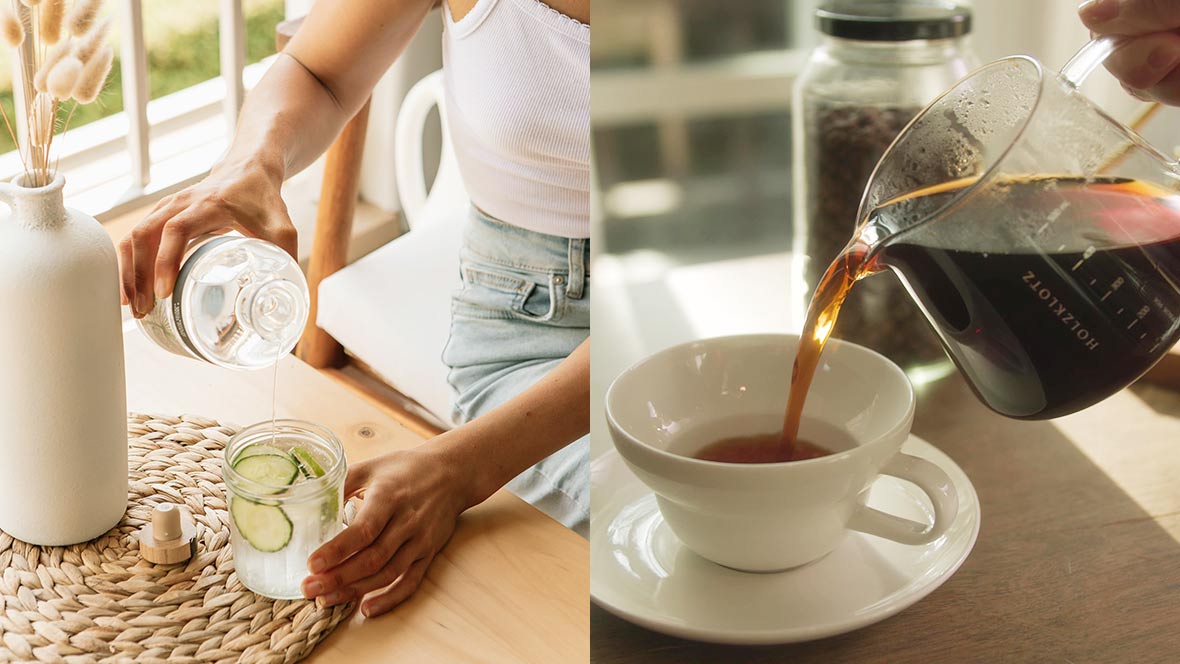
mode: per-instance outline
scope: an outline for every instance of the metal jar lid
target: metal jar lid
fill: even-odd
[[[967,6],[933,0],[890,1],[886,0],[834,0],[823,4],[816,12],[818,28],[826,35],[847,39],[869,41],[900,41],[941,39],[962,37],[971,31],[971,10]]]

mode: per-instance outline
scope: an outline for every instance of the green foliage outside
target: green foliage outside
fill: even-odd
[[[172,26],[172,35],[162,35],[147,25],[144,30],[151,35],[147,41],[148,76],[150,97],[154,99],[218,76],[220,71],[217,15],[212,15],[186,26]],[[274,53],[275,25],[285,17],[282,0],[256,0],[245,3],[247,62],[255,62]],[[105,90],[94,103],[78,107],[70,122],[71,129],[122,111],[123,107],[120,61],[116,50],[116,57]],[[0,92],[0,103],[10,119],[15,119],[11,81],[4,81],[5,89]],[[0,126],[0,154],[16,149],[7,130]],[[61,116],[61,122],[69,112],[69,102]],[[10,67],[7,57],[3,66]],[[215,9],[217,3],[206,3]]]

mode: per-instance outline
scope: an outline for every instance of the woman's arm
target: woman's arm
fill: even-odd
[[[313,573],[303,584],[304,595],[328,606],[358,599],[368,593],[392,586],[363,602],[362,612],[369,617],[385,613],[409,597],[417,589],[430,563],[450,538],[460,513],[484,500],[519,473],[589,432],[590,341],[586,341],[538,383],[495,409],[412,450],[388,454],[356,465],[349,473],[344,490],[349,497],[364,495],[364,500],[353,524],[311,556],[308,567]]]
[[[297,252],[296,234],[280,195],[281,182],[316,160],[366,100],[375,84],[410,41],[435,3],[431,0],[319,0],[292,41],[245,100],[235,137],[226,155],[202,182],[164,199],[119,245],[123,300],[138,318],[151,311],[155,297],[170,295],[188,240],[206,233],[235,228],[250,236],[268,239],[293,255]]]
[[[546,376],[521,394],[482,416],[454,430],[435,439],[432,444],[439,446],[438,454],[457,468],[468,462],[468,476],[463,478],[467,486],[467,508],[481,503],[525,470],[589,432],[590,342],[589,338]]]
[[[295,69],[287,77],[263,88],[260,81],[261,94],[252,94],[262,120],[246,139],[251,143],[246,152],[282,152],[285,176],[290,177],[310,164],[330,145],[347,121],[361,108],[377,83],[419,30],[429,10],[437,5],[436,0],[319,0],[283,52]],[[293,97],[283,85],[296,82],[302,95]],[[250,115],[244,103],[242,119]]]

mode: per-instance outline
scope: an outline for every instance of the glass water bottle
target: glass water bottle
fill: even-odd
[[[156,301],[152,312],[138,321],[141,330],[159,346],[173,353],[231,369],[248,370],[270,366],[294,349],[308,319],[310,304],[307,282],[299,266],[291,256],[270,242],[233,235],[211,237],[190,246],[182,263],[172,295]]]

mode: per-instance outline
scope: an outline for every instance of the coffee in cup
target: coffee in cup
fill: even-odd
[[[914,410],[914,393],[903,371],[881,355],[855,344],[832,341],[823,355],[798,432],[829,453],[811,459],[783,462],[730,462],[693,458],[711,445],[726,441],[726,449],[737,457],[740,445],[732,442],[780,432],[790,377],[767,368],[792,365],[799,340],[798,335],[744,335],[703,340],[666,349],[637,363],[617,377],[606,394],[606,416],[614,444],[631,471],[652,490],[665,522],[688,549],[721,565],[745,571],[776,571],[807,564],[834,550],[849,531],[858,531],[908,544],[924,544],[938,539],[954,520],[958,505],[955,489],[943,470],[931,462],[899,451],[909,434]],[[883,474],[916,484],[930,499],[932,519],[925,523],[878,511],[866,505],[872,485]]]
[[[774,463],[801,461],[829,455],[830,451],[821,446],[806,440],[801,439],[791,442],[784,440],[781,432],[726,437],[709,444],[692,454],[693,458],[710,461],[749,464]]]

